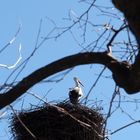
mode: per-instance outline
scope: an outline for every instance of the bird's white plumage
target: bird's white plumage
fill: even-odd
[[[83,86],[80,81],[77,77],[72,78],[74,79],[76,86],[73,88],[69,88],[69,96],[71,103],[76,104],[78,103],[80,97],[84,95],[83,94],[80,84],[81,85]]]

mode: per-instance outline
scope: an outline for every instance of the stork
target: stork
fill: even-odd
[[[79,79],[76,77],[72,78],[74,79],[76,86],[73,88],[69,88],[69,98],[71,103],[73,104],[77,104],[79,100],[79,99],[83,94],[82,90],[80,86],[81,84],[83,86]]]

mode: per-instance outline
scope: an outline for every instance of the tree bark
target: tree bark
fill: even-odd
[[[129,27],[132,32],[134,35],[137,41],[138,53],[135,59],[134,64],[132,64],[131,71],[129,77],[130,81],[133,86],[132,94],[134,92],[138,92],[140,89],[140,13],[139,15],[140,11],[140,1],[138,0],[112,0],[113,3],[117,9],[121,11],[124,15],[124,16],[128,22]]]
[[[136,38],[136,39],[138,43],[139,44],[140,44],[140,25],[139,27],[140,23],[140,14],[139,16],[140,10],[140,1],[138,0],[112,0],[113,3],[115,7],[121,11],[124,15],[126,19],[128,22],[129,27],[132,32]],[[139,47],[139,45],[137,46]]]

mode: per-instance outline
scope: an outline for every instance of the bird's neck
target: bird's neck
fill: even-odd
[[[75,82],[77,88],[78,86],[80,89],[80,85],[79,82]]]

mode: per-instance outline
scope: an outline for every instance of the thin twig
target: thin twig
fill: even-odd
[[[21,124],[25,129],[33,138],[33,139],[37,140],[36,136],[32,133],[29,129],[22,121],[15,111],[13,107],[10,105],[9,105],[14,114],[17,118]]]

